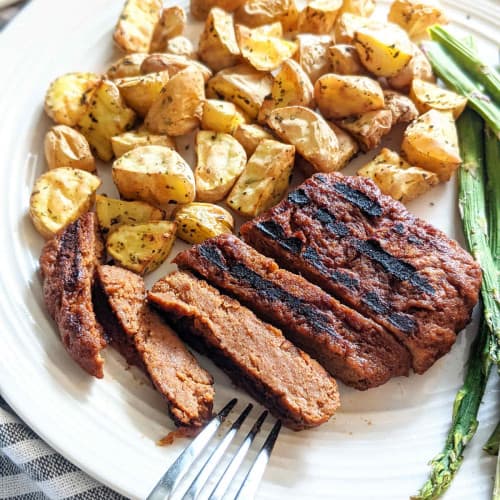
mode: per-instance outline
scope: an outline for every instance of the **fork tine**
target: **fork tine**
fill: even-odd
[[[254,461],[243,482],[234,500],[250,500],[254,499],[257,490],[273,449],[275,443],[281,428],[281,421],[278,420],[275,424]]]
[[[221,477],[216,485],[209,498],[209,500],[219,500],[223,497],[233,478],[241,464],[255,437],[260,430],[263,423],[267,416],[268,412],[266,409],[259,417],[247,435]]]
[[[194,461],[200,455],[219,427],[236,404],[238,399],[234,398],[216,415],[204,429],[179,456],[162,477],[148,496],[146,500],[166,500],[187,472]]]
[[[253,407],[253,404],[248,404],[238,418],[227,432],[219,444],[213,451],[200,470],[198,474],[183,497],[183,500],[195,500],[201,490],[209,477],[220,461],[226,450],[236,435],[239,429]]]

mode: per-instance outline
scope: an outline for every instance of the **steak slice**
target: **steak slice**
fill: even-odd
[[[466,251],[440,231],[409,213],[402,204],[382,194],[372,181],[361,177],[349,177],[336,173],[315,175],[306,181],[277,206],[242,226],[241,235],[245,241],[263,253],[276,259],[282,266],[301,274],[361,313],[370,317],[395,335],[410,350],[414,371],[422,374],[440,357],[449,351],[456,339],[456,335],[470,320],[472,309],[477,302],[481,276],[480,267]]]
[[[233,299],[223,295],[205,281],[197,279],[191,273],[175,272],[156,283],[148,296],[149,300],[164,311],[186,341],[200,351],[209,355],[230,377],[235,384],[241,386],[265,406],[286,425],[295,430],[316,426],[328,420],[339,406],[336,382],[318,363],[283,337],[279,330],[261,321],[248,309]]]
[[[146,291],[142,276],[118,267],[105,265],[98,268],[94,296],[96,312],[101,322],[111,337],[111,341],[130,363],[138,365],[149,375],[155,387],[167,400],[169,411],[176,425],[195,428],[202,426],[211,417],[214,397],[213,379],[210,374],[200,367],[193,355],[188,351],[177,335],[145,301]]]
[[[282,330],[287,338],[320,362],[325,369],[348,385],[363,390],[383,384],[393,376],[408,375],[410,364],[409,353],[393,336],[375,323],[342,304],[319,288],[300,276],[279,268],[275,261],[262,255],[233,235],[224,234],[195,246],[177,255],[175,262],[182,268],[191,270],[230,295],[236,298],[263,318]]]
[[[91,291],[95,270],[103,255],[103,244],[99,233],[97,220],[94,213],[86,213],[59,233],[45,244],[40,257],[40,265],[43,282],[43,292],[45,303],[50,314],[57,324],[63,344],[70,355],[85,371],[98,378],[102,378],[104,361],[99,352],[107,345],[102,328],[97,321],[93,309]]]

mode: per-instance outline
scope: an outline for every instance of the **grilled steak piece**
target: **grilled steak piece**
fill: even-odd
[[[40,265],[43,282],[44,300],[50,314],[57,324],[64,346],[74,360],[88,373],[98,378],[103,378],[103,359],[99,352],[107,345],[102,329],[96,319],[92,305],[91,291],[95,270],[103,255],[103,244],[98,231],[98,223],[94,213],[86,213],[45,244],[40,257]]]
[[[213,379],[198,363],[193,356],[186,348],[177,335],[145,301],[146,293],[143,279],[134,273],[118,267],[105,265],[98,268],[94,296],[96,312],[101,322],[111,337],[111,341],[126,358],[130,362],[143,368],[150,377],[155,387],[167,400],[169,411],[176,425],[196,428],[201,426],[211,417],[214,396]]]
[[[194,246],[176,256],[175,262],[182,268],[191,270],[250,308],[264,319],[282,330],[287,338],[320,362],[325,369],[348,385],[363,390],[383,384],[391,377],[408,374],[410,363],[409,353],[393,336],[371,320],[355,312],[300,276],[279,268],[275,261],[262,255],[233,235],[225,234]]]
[[[157,282],[148,296],[149,300],[164,311],[186,341],[200,351],[207,354],[230,376],[234,383],[242,387],[265,406],[286,425],[295,430],[316,426],[328,420],[339,406],[337,387],[334,379],[315,361],[283,337],[279,330],[261,321],[248,309],[233,299],[223,295],[206,282],[184,272],[176,272]]]
[[[243,239],[263,253],[276,259],[282,266],[301,274],[361,313],[370,317],[394,334],[410,350],[414,371],[422,374],[440,357],[449,351],[459,331],[469,322],[472,309],[477,302],[481,276],[480,268],[468,253],[443,233],[409,213],[402,204],[382,194],[372,181],[361,177],[349,177],[336,173],[315,175],[302,184],[277,206],[242,226],[241,233]]]

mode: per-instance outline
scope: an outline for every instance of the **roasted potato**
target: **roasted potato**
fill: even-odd
[[[385,109],[367,112],[357,116],[349,117],[337,122],[338,125],[356,138],[360,145],[362,150],[366,152],[377,147],[380,143],[383,137],[389,133],[392,127],[392,111]]]
[[[183,8],[178,6],[171,6],[173,7],[164,8],[159,19],[154,28],[149,48],[149,52],[163,52],[166,48],[168,40],[175,37],[182,35],[186,22],[186,14]]]
[[[195,183],[193,173],[190,167],[179,154],[170,148],[161,146],[142,146],[129,151],[113,162],[112,171],[113,180],[121,196],[127,200],[141,200],[159,206],[167,204],[188,203],[195,199]]]
[[[170,253],[176,237],[177,223],[170,221],[154,221],[142,223],[124,224],[117,227],[108,237],[106,243],[106,249],[108,254],[114,261],[118,265],[142,275],[152,272],[164,262]]]
[[[132,77],[141,75],[141,66],[144,60],[148,57],[148,53],[132,53],[124,56],[111,65],[106,72],[107,78],[111,80],[122,78]]]
[[[340,14],[348,13],[367,18],[371,16],[375,9],[375,0],[343,0],[342,8],[341,9]]]
[[[229,207],[245,217],[254,217],[279,202],[285,194],[288,188],[294,163],[295,147],[273,140],[263,140],[257,147],[254,153],[249,160],[242,174],[237,181],[226,200]]]
[[[149,110],[154,101],[158,99],[163,88],[169,79],[169,74],[167,70],[161,72],[138,76],[122,78],[115,81],[126,104],[141,116],[145,116]]]
[[[206,83],[213,75],[211,70],[203,64],[187,57],[173,54],[162,53],[148,55],[141,65],[141,72],[144,74],[159,72],[164,71],[168,71],[170,78],[188,67],[193,67],[199,70],[202,74]]]
[[[448,181],[461,163],[456,127],[451,112],[442,112],[432,109],[419,117],[406,128],[401,147],[401,153],[410,164],[420,167],[437,174],[441,181]]]
[[[375,29],[367,26],[358,28],[355,33],[353,42],[360,58],[361,63],[373,74],[380,77],[392,77],[398,74],[409,62],[413,55],[413,47],[406,33],[396,25],[387,24],[381,28]]]
[[[286,31],[294,31],[297,26],[298,12],[295,0],[246,0],[235,13],[236,21],[250,27],[255,27],[276,22],[280,22]]]
[[[239,142],[232,135],[207,131],[199,131],[196,138],[197,164],[194,173],[196,189],[196,197],[198,201],[215,202],[224,199],[245,167],[247,160],[245,151]]]
[[[267,139],[274,139],[274,136],[264,128],[254,124],[240,124],[235,131],[233,135],[244,148],[248,158],[255,152],[255,150],[262,140]]]
[[[384,94],[385,108],[391,111],[392,115],[392,124],[403,123],[409,122],[417,118],[419,114],[417,109],[412,100],[408,96],[391,90],[384,90],[383,93]]]
[[[221,234],[232,233],[234,226],[233,216],[226,210],[220,206],[209,203],[197,203],[195,202],[184,205],[176,212],[175,219],[177,226],[177,236],[187,242],[194,244],[199,244],[209,238],[215,237]]]
[[[339,147],[336,156],[332,160],[332,171],[338,171],[345,167],[348,163],[359,151],[359,146],[357,141],[349,134],[332,122],[327,122],[335,134],[336,135]]]
[[[138,223],[161,220],[165,217],[165,212],[143,201],[126,201],[97,194],[95,202],[96,208],[96,213],[100,227],[103,233],[106,234],[121,224]]]
[[[467,103],[467,98],[449,90],[444,89],[435,84],[418,79],[413,79],[409,95],[421,114],[431,109],[435,109],[439,111],[451,111],[456,120],[463,111]]]
[[[342,6],[342,0],[309,0],[304,9],[301,10],[298,16],[298,32],[317,34],[328,34],[332,31],[335,21]]]
[[[296,40],[298,45],[298,49],[295,55],[295,58],[304,71],[308,75],[313,85],[319,77],[331,71],[331,66],[328,52],[328,48],[332,45],[333,41],[330,35],[298,34]]]
[[[251,119],[256,119],[261,106],[266,96],[271,93],[272,81],[272,77],[267,73],[256,70],[251,66],[246,64],[242,64],[229,68],[225,69],[216,74],[207,84],[207,97],[226,100],[235,104],[248,114]]]
[[[424,54],[417,45],[412,44],[413,54],[412,58],[408,64],[396,75],[386,80],[390,87],[400,90],[408,91],[411,85],[411,82],[416,78],[430,82],[435,82],[436,80],[429,62]]]
[[[199,70],[193,67],[188,67],[171,78],[165,86],[159,98],[153,103],[146,116],[145,121],[146,128],[154,133],[175,136],[183,135],[193,130],[199,125],[205,97],[205,89],[203,76]]]
[[[30,199],[30,216],[37,231],[45,238],[50,238],[90,209],[94,202],[96,191],[101,183],[100,179],[94,175],[83,170],[69,167],[60,167],[45,172],[37,179],[33,188]]]
[[[359,56],[355,47],[347,44],[337,44],[329,47],[329,55],[332,71],[334,73],[341,75],[366,75],[366,69],[361,63]]]
[[[136,117],[134,111],[127,107],[124,102],[116,85],[110,80],[102,80],[93,95],[84,113],[78,121],[77,127],[86,138],[98,157],[104,161],[110,161],[113,156],[113,152],[110,138],[132,128]]]
[[[59,124],[71,126],[75,126],[85,111],[88,102],[100,83],[101,77],[94,73],[83,73],[70,73],[60,76],[51,83],[47,91],[45,98],[45,111],[52,120]]]
[[[190,0],[190,11],[193,17],[201,21],[205,20],[210,10],[214,7],[218,7],[222,9],[227,12],[232,12],[242,5],[247,0]]]
[[[165,146],[175,150],[175,141],[170,137],[166,135],[161,135],[151,134],[145,127],[141,127],[138,129],[111,137],[111,142],[114,155],[118,158],[127,152],[138,147],[152,145]]]
[[[148,52],[152,36],[154,29],[160,18],[162,6],[162,0],[127,0],[120,16],[113,35],[114,42],[123,50],[128,53],[143,52]]]
[[[206,20],[204,29],[200,36],[198,46],[198,52],[201,60],[207,64],[213,71],[219,71],[227,67],[233,66],[241,62],[241,53],[236,39],[234,22],[232,14],[228,13],[221,9],[216,7],[211,9]]]
[[[182,56],[192,59],[197,59],[197,52],[189,38],[182,36],[178,36],[167,40],[165,52],[170,54]]]
[[[345,76],[331,73],[325,75],[318,79],[315,85],[315,101],[323,116],[328,119],[338,119],[361,114],[383,108],[384,106],[384,98],[382,88],[378,82],[368,77],[360,76]]]
[[[440,182],[437,175],[421,168],[412,166],[400,157],[397,153],[384,147],[376,157],[357,172],[358,175],[372,179],[378,186],[383,193],[390,196],[396,200],[406,203],[421,195]]]
[[[271,91],[271,95],[266,97],[259,112],[258,121],[262,123],[266,123],[270,113],[274,109],[287,106],[311,106],[314,95],[314,88],[308,76],[297,62],[291,59],[287,59],[282,64],[274,79]]]
[[[304,107],[296,106],[289,106],[272,110],[267,123],[275,133],[284,141],[295,146],[297,152],[313,165],[317,172],[329,172],[335,169],[336,164],[335,160],[339,150],[338,140],[334,132],[323,118],[312,110]]]
[[[209,130],[217,132],[232,134],[237,129],[240,124],[244,124],[250,121],[247,115],[233,103],[225,101],[213,99],[208,99],[204,101],[203,112],[201,123],[201,128],[205,130]]]
[[[348,44],[353,45],[355,32],[362,27],[370,26],[375,28],[377,27],[381,27],[381,23],[359,15],[354,14],[347,12],[339,14],[334,26],[334,39],[336,44]]]
[[[388,20],[401,26],[408,34],[412,40],[419,41],[428,37],[427,28],[435,24],[445,24],[448,22],[436,0],[395,0],[391,5],[388,17]]]

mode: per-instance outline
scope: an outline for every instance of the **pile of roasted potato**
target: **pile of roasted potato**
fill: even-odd
[[[182,34],[189,17],[179,6],[164,7],[160,0],[127,0],[112,37],[125,54],[102,74],[87,72],[64,74],[49,85],[44,108],[55,124],[46,134],[45,151],[48,169],[36,182],[31,199],[30,213],[37,230],[48,239],[94,205],[107,245],[108,255],[118,264],[143,274],[156,268],[168,256],[176,235],[191,244],[234,229],[233,216],[219,202],[243,217],[253,217],[281,200],[287,191],[295,163],[306,173],[340,171],[359,150],[368,151],[377,148],[396,123],[407,123],[400,154],[385,148],[357,173],[375,180],[383,192],[406,203],[439,182],[448,180],[460,163],[454,121],[463,110],[467,100],[437,86],[429,63],[417,44],[431,24],[447,22],[440,8],[432,0],[394,0],[385,23],[371,18],[374,0],[191,0],[190,14],[205,25],[196,46]],[[112,175],[120,200],[96,194],[101,183],[96,174],[95,156],[103,162],[112,162]],[[197,163],[190,166],[176,148],[193,137]]]

